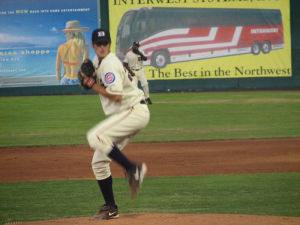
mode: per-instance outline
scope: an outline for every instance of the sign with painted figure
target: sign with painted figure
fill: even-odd
[[[43,1],[37,0],[24,1],[22,0],[1,0],[0,5],[0,87],[29,86],[62,85],[71,85],[78,84],[77,73],[79,66],[84,58],[93,57],[93,52],[90,47],[92,30],[98,27],[99,15],[99,0],[85,0],[87,1],[75,0],[70,1],[62,0]]]
[[[189,79],[212,78],[238,78],[261,77],[291,77],[291,52],[289,14],[289,0],[279,0],[257,1],[253,0],[235,1],[204,1],[121,1],[115,0],[110,2],[110,15],[114,15],[110,21],[112,36],[114,40],[116,54],[122,61],[127,52],[131,50],[132,43],[136,41],[140,43],[140,49],[146,53],[147,59],[144,64],[148,80],[165,79]]]

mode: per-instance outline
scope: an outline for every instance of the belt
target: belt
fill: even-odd
[[[141,104],[146,104],[145,100],[141,100],[140,103]]]

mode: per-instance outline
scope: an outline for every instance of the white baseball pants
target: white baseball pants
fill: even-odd
[[[140,131],[146,127],[150,119],[150,114],[148,108],[146,104],[138,104],[127,110],[110,116],[106,119],[99,123],[94,127],[87,133],[87,137],[90,147],[95,150],[92,161],[92,167],[96,180],[102,180],[107,178],[111,175],[110,166],[111,159],[107,156],[112,149],[114,144],[121,150],[123,149],[134,136],[136,134]]]

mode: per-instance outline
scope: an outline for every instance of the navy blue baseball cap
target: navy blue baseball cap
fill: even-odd
[[[98,45],[104,44],[105,45],[109,43],[111,43],[111,39],[109,31],[105,29],[95,29],[92,34],[92,43]]]

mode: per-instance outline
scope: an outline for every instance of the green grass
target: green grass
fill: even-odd
[[[157,142],[192,141],[222,139],[276,138],[287,137],[300,137],[300,91],[259,91],[257,92],[212,92],[190,93],[174,93],[152,94],[153,105],[149,106],[151,113],[150,124],[131,141],[136,142]],[[83,95],[79,96],[40,96],[18,97],[1,97],[0,102],[0,147],[14,146],[87,144],[86,137],[86,132],[99,121],[103,120],[104,116],[98,95]]]
[[[213,92],[191,93],[174,93],[152,94],[153,105],[149,106],[151,113],[151,119],[149,125],[133,139],[133,142],[194,141],[222,139],[230,139],[300,137],[300,91],[259,91],[257,92]],[[169,177],[163,178],[151,177],[146,179],[139,195],[135,200],[130,200],[128,185],[124,179],[114,179],[114,188],[116,197],[121,213],[149,213],[153,212],[170,213],[218,213],[293,216],[300,217],[300,173],[232,175],[181,177]],[[98,122],[105,118],[97,95],[81,95],[79,96],[41,96],[19,97],[0,97],[0,147],[22,146],[86,144],[86,132]],[[87,216],[92,215],[99,207],[102,201],[96,182],[92,180],[69,180],[67,181],[53,181],[0,183],[0,223],[11,223],[21,221],[28,221]]]
[[[114,190],[117,203],[122,214],[131,213],[190,213],[243,214],[268,215],[300,217],[300,173],[281,173],[279,174],[226,175],[207,176],[173,177],[158,178],[156,177],[146,178],[142,188],[138,194],[137,198],[133,200],[129,198],[129,188],[127,182],[120,178],[114,179]],[[67,181],[53,181],[10,183],[0,183],[1,202],[0,209],[0,217],[3,223],[22,221],[44,220],[61,218],[78,217],[87,217],[93,215],[99,208],[103,201],[95,181],[91,180],[71,180]]]
[[[300,91],[263,91],[253,92],[217,92],[152,94],[153,105],[149,106],[151,113],[151,119],[149,125],[133,139],[133,142],[194,141],[222,139],[233,139],[295,137],[300,137]],[[279,174],[229,175],[181,177],[167,177],[163,178],[151,177],[146,179],[139,195],[134,201],[130,199],[128,185],[124,179],[114,179],[114,190],[121,213],[149,213],[153,212],[168,213],[218,213],[293,216],[300,217],[300,173],[282,173]],[[98,95],[83,95],[79,96],[50,96],[4,97],[0,98],[0,147],[19,146],[86,144],[86,132],[104,117]],[[53,181],[0,183],[0,223],[11,223],[21,221],[45,220],[62,218],[91,216],[99,207],[102,201],[96,182],[92,180],[69,180],[67,181]]]

